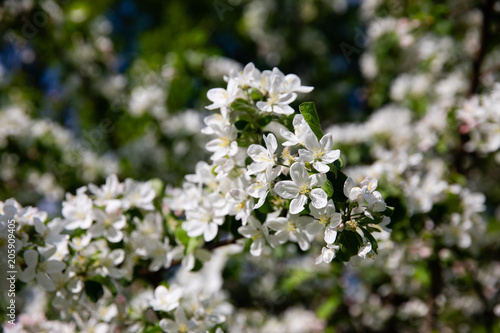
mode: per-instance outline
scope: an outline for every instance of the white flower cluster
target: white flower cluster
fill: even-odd
[[[230,72],[227,89],[217,88],[208,91],[208,97],[213,103],[208,109],[220,109],[220,113],[206,117],[203,132],[216,137],[205,145],[212,154],[210,163],[199,161],[194,174],[187,175],[182,188],[166,187],[164,198],[157,198],[162,186],[159,181],[138,182],[130,179],[120,182],[115,175],[109,176],[101,187],[93,184],[77,189],[75,194],[67,194],[62,206],[62,218],[47,219],[47,214],[31,207],[23,208],[13,199],[0,203],[1,230],[11,218],[17,221],[16,238],[17,262],[21,281],[33,285],[34,281],[52,295],[51,305],[60,312],[62,318],[72,318],[79,330],[112,331],[120,328],[133,333],[145,329],[142,319],[152,309],[159,328],[166,332],[205,332],[220,328],[232,311],[220,291],[223,259],[214,258],[208,250],[236,241],[240,251],[245,238],[250,239],[250,254],[260,256],[267,244],[274,248],[289,241],[297,243],[302,251],[308,250],[317,234],[327,243],[315,263],[330,263],[340,250],[343,261],[370,256],[376,252],[376,241],[370,232],[390,231],[386,227],[390,220],[385,215],[388,208],[378,191],[376,179],[367,179],[358,186],[340,171],[340,150],[333,148],[332,134],[322,135],[318,124],[306,121],[314,115],[305,111],[292,117],[294,110],[288,105],[297,98],[296,92],[311,91],[311,87],[302,86],[299,78],[294,74],[285,75],[277,69],[260,72],[251,63],[240,72]],[[175,281],[140,289],[129,303],[121,302],[123,284],[144,276],[146,281],[156,274],[165,274],[171,266],[181,264]],[[190,272],[202,267],[201,276],[214,275],[210,283]],[[43,317],[33,327],[53,325]],[[204,286],[195,290],[193,280]],[[286,118],[290,122],[289,127],[284,126]],[[156,206],[161,201],[161,210]]]
[[[208,91],[208,98],[213,102],[207,109],[219,109],[220,113],[209,116],[205,119],[206,126],[201,132],[216,137],[206,144],[206,149],[212,153],[211,164],[202,161],[197,164],[195,174],[188,175],[182,189],[167,189],[164,206],[180,215],[185,214],[186,221],[181,225],[190,237],[203,236],[207,242],[215,239],[227,216],[232,216],[243,224],[237,229],[241,235],[251,240],[250,253],[255,256],[259,256],[266,244],[275,247],[288,241],[296,242],[303,251],[308,250],[314,235],[321,232],[327,244],[317,262],[331,262],[339,245],[335,245],[337,228],[342,228],[342,214],[361,214],[361,210],[373,219],[370,212],[380,213],[387,209],[378,192],[377,196],[365,188],[345,211],[340,211],[323,188],[333,163],[339,159],[340,151],[333,148],[332,134],[327,134],[319,139],[301,114],[293,116],[293,132],[280,124],[282,117],[295,113],[289,105],[296,97],[296,92],[306,92],[313,89],[301,85],[300,79],[294,74],[285,75],[275,68],[271,71],[259,72],[251,62],[240,72],[232,72],[227,78],[227,88],[215,88]],[[259,144],[262,129],[256,129],[253,120],[272,115],[275,132],[262,135],[263,145]],[[248,127],[253,131],[253,142],[247,147],[241,144]],[[362,231],[358,231],[363,243],[368,244]],[[243,104],[245,108],[241,112],[233,103]],[[243,122],[247,124],[243,131],[236,126]],[[280,143],[277,136],[286,140]],[[366,206],[360,203],[366,199]]]
[[[469,152],[477,151],[480,153],[485,154],[497,151],[500,147],[500,85],[498,82],[491,92],[482,96],[475,96],[465,102],[462,107],[457,111],[456,116],[458,120],[462,123],[460,129],[461,133],[469,135],[470,139],[465,145],[465,150]]]
[[[104,186],[91,185],[78,189],[76,196],[68,194],[62,210],[63,218],[56,218],[48,222],[46,213],[32,207],[22,208],[13,198],[0,203],[0,230],[4,230],[9,220],[15,220],[16,252],[19,258],[16,262],[20,280],[32,286],[35,282],[51,295],[51,303],[54,309],[59,310],[61,318],[72,318],[73,324],[47,320],[41,313],[32,320],[22,316],[16,326],[6,328],[8,332],[34,331],[59,327],[66,332],[85,331],[108,332],[120,327],[127,332],[141,332],[144,328],[143,319],[147,310],[152,308],[160,317],[159,326],[166,332],[186,331],[193,332],[203,332],[225,321],[231,310],[217,288],[201,293],[192,293],[196,281],[203,281],[193,273],[167,288],[162,285],[153,291],[149,288],[139,287],[128,302],[120,301],[125,296],[110,294],[123,279],[130,281],[139,267],[148,274],[171,266],[174,260],[183,260],[182,270],[187,271],[193,268],[183,262],[190,261],[189,255],[184,258],[184,247],[176,238],[177,246],[170,245],[163,217],[152,205],[156,195],[151,182],[141,183],[128,179],[121,184],[115,176],[109,176]],[[91,282],[101,284],[105,294],[96,302],[90,299],[92,292],[88,289],[97,287]],[[199,275],[220,274],[221,267],[215,266],[216,272],[209,273],[215,267],[208,264],[206,269]],[[0,242],[6,253],[7,239]],[[210,258],[208,252],[204,257],[207,262]],[[2,231],[2,238],[9,233]],[[38,302],[45,301],[43,296]]]

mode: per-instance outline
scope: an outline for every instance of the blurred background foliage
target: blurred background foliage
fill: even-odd
[[[392,241],[399,244],[381,250],[381,259],[363,270],[335,265],[319,271],[305,260],[296,246],[288,246],[251,261],[244,255],[233,257],[225,271],[225,285],[237,307],[258,310],[248,315],[255,327],[261,327],[266,314],[279,316],[292,304],[315,309],[316,316],[329,324],[328,332],[388,331],[499,332],[498,307],[500,266],[498,214],[499,192],[498,154],[464,153],[461,149],[469,137],[459,132],[454,113],[460,101],[477,93],[489,91],[498,77],[500,53],[500,2],[453,0],[436,3],[432,1],[278,0],[153,1],[5,0],[0,7],[0,30],[3,36],[0,46],[0,200],[15,197],[22,205],[33,205],[57,213],[63,195],[91,182],[101,184],[109,173],[141,180],[159,178],[169,184],[179,185],[184,175],[193,171],[197,161],[205,159],[202,117],[208,114],[206,90],[224,85],[223,75],[251,61],[262,70],[277,66],[285,73],[294,73],[316,90],[294,103],[295,109],[304,100],[314,101],[325,127],[335,133],[347,134],[334,125],[356,121],[378,122],[373,112],[385,106],[404,108],[412,121],[445,124],[456,131],[438,131],[430,148],[421,148],[424,141],[401,144],[390,130],[377,132],[367,140],[338,140],[348,166],[367,165],[382,160],[378,151],[406,149],[408,163],[413,150],[423,154],[421,165],[392,176],[387,174],[379,190],[394,208]],[[441,192],[433,197],[432,188],[439,188],[441,179],[485,194],[485,239],[471,238],[483,246],[463,247],[445,239],[456,207],[465,215],[467,198],[461,193]],[[438,119],[428,112],[435,105],[450,112]],[[388,128],[400,124],[388,115],[380,124]],[[429,176],[439,158],[439,179]],[[401,163],[390,155],[386,163]],[[412,189],[415,173],[420,182]],[[407,115],[400,110],[395,115]]]

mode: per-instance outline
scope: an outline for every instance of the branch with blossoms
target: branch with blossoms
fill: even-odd
[[[211,293],[197,291],[182,285],[185,281],[171,282],[178,262],[184,271],[199,271],[210,259],[212,250],[221,244],[238,243],[245,246],[252,256],[260,256],[265,247],[275,248],[288,242],[297,243],[301,251],[308,251],[313,241],[325,242],[315,264],[329,263],[334,259],[345,262],[369,258],[377,253],[376,233],[387,233],[392,208],[387,206],[377,189],[377,180],[368,178],[359,185],[341,171],[343,163],[330,134],[323,135],[314,103],[302,103],[298,115],[289,104],[296,100],[297,94],[312,91],[312,87],[302,86],[299,78],[293,74],[285,75],[277,69],[260,72],[250,63],[240,73],[234,72],[227,78],[227,88],[214,88],[207,93],[212,103],[207,109],[221,111],[206,118],[203,132],[214,137],[205,146],[212,154],[209,162],[197,163],[195,174],[187,175],[182,188],[165,187],[157,179],[143,183],[128,179],[122,184],[116,176],[110,176],[102,186],[90,185],[77,190],[75,195],[67,194],[62,206],[62,218],[47,220],[47,214],[30,207],[24,208],[12,199],[0,204],[2,228],[12,219],[17,220],[16,234],[17,267],[24,284],[38,284],[51,295],[53,307],[60,312],[60,318],[69,318],[82,330],[100,329],[108,332],[117,328],[135,331],[150,329],[168,332],[186,331],[205,332],[220,332],[230,312],[227,302]],[[160,272],[163,282],[158,286],[145,272]],[[142,279],[137,288],[146,292],[129,293],[126,288]],[[125,306],[115,298],[130,297]]]
[[[184,196],[180,202],[199,202],[195,207],[178,206],[177,210],[185,212],[186,220],[182,226],[193,237],[203,235],[206,242],[216,238],[218,227],[224,224],[228,215],[242,222],[237,233],[230,235],[234,237],[241,235],[251,240],[250,254],[259,256],[264,246],[276,247],[288,241],[296,242],[303,251],[308,250],[316,235],[321,234],[326,244],[316,262],[331,262],[334,256],[347,263],[353,256],[364,257],[377,253],[377,243],[373,232],[391,232],[387,227],[392,209],[386,205],[380,193],[376,191],[377,179],[367,179],[358,186],[341,171],[343,163],[340,158],[340,151],[334,148],[331,134],[323,135],[317,113],[313,103],[300,104],[300,114],[296,114],[289,104],[294,101],[300,92],[309,92],[314,88],[302,86],[299,78],[293,74],[285,75],[277,69],[260,72],[251,62],[240,72],[227,77],[227,89],[220,88],[210,89],[207,97],[214,103],[206,108],[221,111],[206,118],[204,133],[217,136],[205,146],[211,153],[212,164],[202,163],[197,166],[196,175],[187,176],[187,180],[198,185],[197,199]]]

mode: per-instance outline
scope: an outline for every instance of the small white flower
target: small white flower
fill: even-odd
[[[325,230],[324,238],[326,243],[331,244],[335,242],[337,231],[336,229],[341,222],[342,218],[342,214],[335,212],[335,207],[332,200],[330,200],[326,207],[319,209],[315,208],[311,203],[309,206],[311,213],[315,219],[314,221],[307,225],[306,229],[309,233],[313,235]]]
[[[343,191],[345,196],[352,202],[359,202],[362,200],[363,190],[359,187],[356,186],[355,183],[351,177],[348,177],[345,182]]]
[[[64,269],[66,265],[62,262],[57,260],[43,260],[39,261],[39,255],[37,251],[33,250],[27,250],[24,254],[24,258],[27,268],[23,272],[20,278],[23,281],[27,283],[31,281],[36,278],[37,283],[48,291],[55,291],[55,286],[53,281],[51,275],[59,273]],[[52,253],[48,253],[46,257],[50,257],[55,251],[55,247]]]
[[[92,224],[92,206],[93,208],[92,200],[85,194],[86,188],[84,187],[77,190],[77,195],[73,196],[67,193],[67,200],[63,202],[62,214],[66,221],[65,229],[69,230],[73,230],[79,228],[84,229],[88,229]]]
[[[311,131],[312,132],[308,132],[305,138],[305,145],[306,149],[299,149],[299,160],[303,162],[308,162],[312,164],[314,168],[319,172],[323,173],[327,173],[331,168],[327,165],[337,160],[340,156],[340,150],[332,150],[332,137],[331,133],[325,135],[319,142],[315,134]]]
[[[213,104],[205,107],[210,110],[217,109],[221,109],[221,112],[226,119],[229,111],[229,107],[231,103],[235,100],[237,96],[240,91],[238,85],[238,79],[230,79],[227,86],[227,89],[220,88],[216,88],[210,89],[207,93],[208,98]]]
[[[316,266],[317,265],[323,262],[328,263],[330,263],[335,256],[340,247],[336,245],[331,244],[327,244],[327,246],[322,248],[322,252],[320,256],[319,255],[315,261]]]
[[[265,102],[259,100],[256,104],[257,108],[262,111],[271,113],[272,112],[279,115],[283,114],[288,115],[293,114],[295,111],[288,105],[295,100],[297,96],[296,93],[280,93],[284,90],[283,87],[283,79],[278,76],[273,76],[271,80],[271,84],[270,88],[268,92],[269,96]]]
[[[254,200],[250,197],[249,197],[245,191],[238,189],[234,189],[229,192],[230,196],[229,201],[233,204],[230,213],[231,215],[235,215],[236,220],[241,220],[242,225],[246,225],[248,219],[252,212],[254,208]]]
[[[156,194],[152,186],[151,182],[138,182],[131,179],[126,179],[125,184],[124,195],[122,201],[123,205],[123,209],[126,210],[132,207],[136,207],[147,210],[154,210],[153,199],[155,198]]]
[[[365,259],[366,259],[367,256],[370,257],[370,251],[372,250],[372,246],[371,243],[365,240],[363,246],[361,246],[359,250],[357,255],[362,258]]]
[[[152,259],[151,263],[148,267],[149,270],[154,272],[159,270],[161,268],[167,268],[171,266],[172,261],[174,257],[178,257],[181,251],[182,251],[182,247],[178,247],[172,248],[169,244],[169,240],[166,236],[163,242],[153,239],[148,239],[144,237],[143,239],[145,243],[144,245],[148,257]]]
[[[214,167],[203,161],[201,161],[196,164],[195,170],[195,174],[189,174],[185,176],[185,179],[190,182],[197,184],[201,186],[203,184],[213,190],[217,190],[218,184],[216,177],[212,171]]]
[[[156,311],[162,311],[167,312],[173,310],[179,306],[179,301],[183,295],[183,291],[181,287],[171,286],[170,289],[162,285],[160,285],[155,289],[154,294],[154,299],[150,300],[150,306]]]
[[[254,209],[257,209],[263,205],[268,194],[272,188],[273,182],[278,176],[281,171],[281,167],[277,167],[273,169],[268,169],[263,173],[258,174],[256,178],[254,183],[247,187],[247,192],[249,196],[259,199],[257,203],[254,207]]]
[[[246,226],[242,226],[238,228],[238,232],[246,238],[252,239],[250,250],[251,255],[256,256],[260,256],[261,254],[269,234],[267,226],[262,224],[258,219],[253,216],[249,216],[249,222]]]
[[[270,237],[271,242],[270,242],[273,247],[288,241],[289,239],[298,243],[301,250],[305,251],[309,249],[310,243],[305,229],[307,225],[311,223],[313,219],[308,216],[304,216],[288,214],[286,218],[282,217],[272,218],[266,221],[267,226],[271,229],[277,232]]]
[[[266,148],[260,145],[255,144],[249,145],[247,152],[254,162],[248,166],[248,174],[250,175],[262,172],[276,165],[276,157],[275,153],[278,146],[276,138],[273,134],[269,134],[263,136],[266,146]]]
[[[309,133],[313,133],[310,127],[305,120],[302,114],[298,114],[294,116],[293,122],[294,134],[286,129],[280,129],[280,133],[287,141],[283,143],[283,146],[290,146],[301,145],[305,146],[305,140]]]
[[[314,187],[320,187],[326,182],[326,176],[323,174],[317,174],[309,175],[303,164],[299,163],[294,163],[290,169],[290,175],[293,181],[281,181],[276,184],[274,191],[283,198],[292,200],[290,204],[290,214],[297,214],[302,211],[309,197],[311,199],[312,205],[316,208],[324,208],[327,204],[327,194],[323,189]]]
[[[116,201],[118,196],[122,194],[123,190],[123,184],[120,183],[116,175],[112,174],[114,175],[107,176],[105,185],[99,187],[93,184],[89,184],[89,191],[95,195],[95,204],[99,206],[105,206],[111,201]]]
[[[64,225],[60,218],[56,218],[45,225],[39,218],[35,217],[34,222],[35,231],[43,237],[45,242],[54,245],[56,245],[61,242],[65,242],[66,243],[69,238],[69,235],[60,234],[64,230]]]
[[[311,92],[314,88],[315,87],[307,86],[303,86],[302,87],[300,78],[297,75],[293,74],[289,74],[285,76],[285,78],[283,86],[284,90],[283,92],[294,92],[307,93]]]
[[[124,215],[120,213],[116,214],[112,214],[103,211],[99,209],[94,209],[93,212],[96,223],[89,229],[89,233],[93,236],[91,238],[104,237],[109,241],[113,243],[120,242],[123,238],[124,234],[121,230],[126,226],[126,219]]]
[[[186,221],[182,224],[182,228],[187,231],[189,237],[196,237],[203,234],[206,242],[211,241],[216,237],[218,230],[218,226],[223,224],[226,212],[220,207],[225,204],[225,200],[218,194],[214,193],[203,198],[201,205],[194,209],[186,211]]]
[[[220,126],[214,127],[214,133],[219,137],[208,142],[205,147],[209,151],[213,153],[211,157],[212,160],[217,160],[223,157],[228,156],[233,156],[237,154],[238,150],[238,145],[236,141],[237,135],[237,131],[234,125],[227,126],[221,127]]]
[[[117,267],[124,261],[125,257],[125,251],[122,249],[115,249],[110,252],[108,247],[103,247],[100,252],[98,257],[94,264],[96,267],[96,272],[104,277],[109,276],[115,278],[119,278],[123,277],[123,271]]]
[[[186,333],[194,332],[198,327],[198,325],[195,320],[192,319],[188,320],[183,309],[178,306],[174,313],[175,320],[168,319],[164,319],[160,320],[159,325],[164,332],[171,333],[185,332]]]

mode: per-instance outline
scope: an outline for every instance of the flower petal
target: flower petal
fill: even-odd
[[[328,198],[326,192],[320,188],[316,188],[316,189],[311,190],[310,195],[312,205],[316,208],[322,208],[326,206],[328,202]]]
[[[327,227],[325,230],[324,239],[327,244],[332,244],[335,242],[337,234],[337,232],[335,229]]]
[[[218,227],[216,223],[210,222],[207,226],[204,232],[204,238],[206,242],[208,242],[212,240],[216,237],[218,231]]]
[[[26,263],[28,267],[36,267],[38,262],[38,255],[37,251],[33,250],[29,250],[24,253],[25,264]]]
[[[299,187],[301,186],[309,183],[309,174],[305,168],[303,164],[295,162],[290,168],[290,175],[294,183]]]
[[[307,202],[307,197],[304,195],[300,195],[299,197],[292,200],[290,204],[290,214],[297,214],[304,210],[304,207]]]
[[[273,134],[268,134],[267,137],[264,135],[264,139],[267,148],[271,154],[274,154],[277,149],[278,146],[276,138]]]
[[[314,235],[318,233],[324,229],[324,225],[323,225],[317,222],[319,221],[314,221],[306,226],[306,229],[309,234]]]
[[[288,199],[292,199],[298,196],[300,191],[299,187],[292,181],[279,181],[274,188],[274,190],[277,194],[283,198]]]

